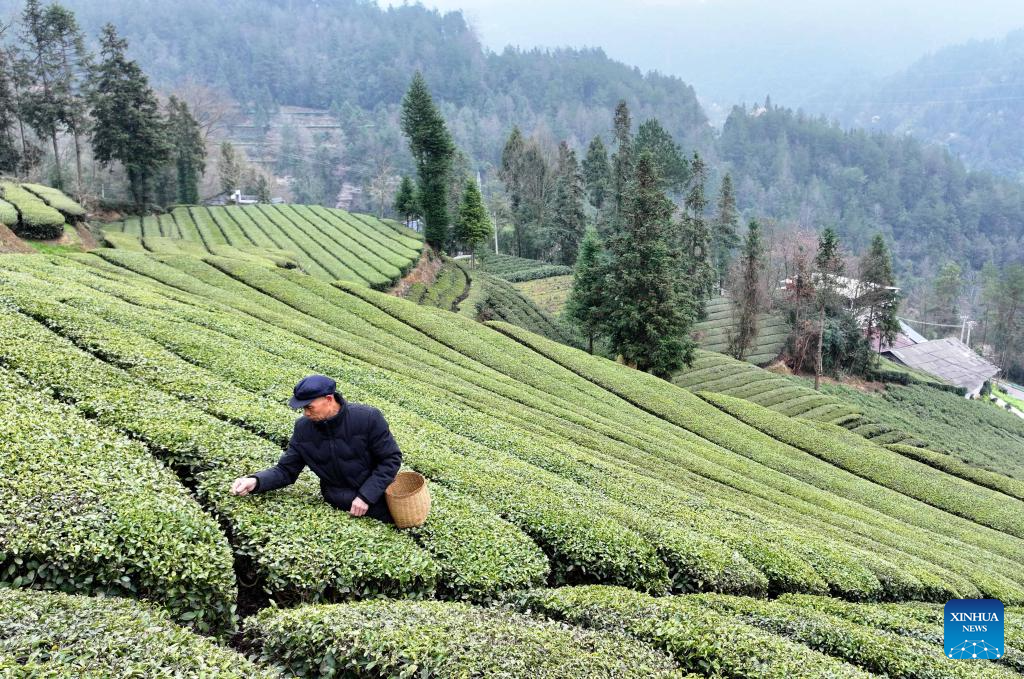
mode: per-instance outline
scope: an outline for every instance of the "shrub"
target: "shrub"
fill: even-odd
[[[125,250],[132,252],[146,252],[140,237],[107,229],[103,231],[103,238],[106,244],[113,248]]]
[[[790,521],[815,527],[874,552],[880,543],[908,556],[915,553],[933,566],[903,560],[904,570],[925,584],[925,597],[948,598],[949,591],[976,592],[975,581],[993,596],[1021,597],[1020,570],[1012,565],[1019,548],[1015,540],[889,491],[880,494],[877,486],[835,471],[831,465],[810,462],[813,456],[777,441],[731,417],[718,415],[698,398],[658,378],[541,338],[506,324],[488,324],[607,391],[595,390],[589,397],[595,409],[602,406],[621,412],[633,407],[656,416],[644,421],[654,431],[670,423],[722,447],[714,450],[694,446],[693,452],[740,472],[741,476],[728,479],[717,472],[722,482],[756,496],[771,497],[771,503],[796,510],[806,519],[791,516]],[[550,365],[531,372],[517,370],[524,382],[543,382],[554,393],[568,390],[566,376]],[[998,573],[981,573],[964,554],[979,547],[992,551],[975,552],[975,557],[994,563]],[[752,466],[730,456],[728,450],[759,464]],[[675,463],[694,464],[697,460],[673,458]],[[936,539],[948,545],[948,549],[936,549]],[[608,393],[621,397],[623,401],[609,401]],[[491,356],[488,360],[498,365],[502,356]],[[931,531],[923,542],[921,527]],[[702,475],[716,470],[705,464]],[[808,505],[793,505],[794,497]],[[811,504],[826,511],[810,510]]]
[[[246,622],[246,635],[262,649],[262,658],[284,666],[288,672],[300,677],[368,676],[467,677],[637,677],[679,676],[670,657],[621,634],[591,631],[533,619],[503,609],[484,609],[451,602],[376,601],[324,606],[308,606],[287,610],[266,609]]]
[[[17,225],[18,221],[18,213],[14,206],[10,203],[0,198],[0,223],[9,227],[13,227]]]
[[[277,672],[262,668],[239,654],[174,624],[164,612],[139,602],[116,598],[96,598],[47,592],[0,589],[0,675],[17,677],[185,677],[214,676],[229,679],[268,679],[279,676]],[[13,661],[5,667],[5,657]]]
[[[80,289],[70,279],[82,277],[66,271],[62,276],[63,304],[55,304],[47,300],[51,295],[47,284],[37,279],[35,285],[19,287],[12,295],[23,309],[84,348],[97,353],[147,383],[200,406],[220,418],[241,423],[282,445],[290,434],[294,415],[282,403],[273,403],[225,382],[172,354],[144,336],[148,335],[171,346],[197,364],[210,363],[210,357],[225,353],[224,362],[243,365],[247,374],[270,375],[273,384],[292,384],[307,372],[305,366],[271,357],[260,365],[258,352],[254,357],[252,346],[238,344],[196,328],[188,331],[181,322]],[[436,489],[434,509],[426,525],[414,532],[420,543],[438,559],[446,580],[445,590],[461,597],[488,598],[502,588],[533,586],[545,578],[548,566],[541,552],[523,533],[458,494]],[[130,330],[112,324],[93,314],[100,314],[126,325]],[[145,293],[135,292],[135,301],[146,301]]]
[[[702,606],[677,606],[688,597],[655,598],[622,588],[594,586],[586,587],[537,590],[510,595],[510,599],[522,610],[548,616],[574,624],[601,630],[624,632],[667,652],[686,670],[710,676],[759,677],[766,679],[808,677],[866,677],[871,676],[850,665],[746,623]]]
[[[823,385],[823,391],[854,405],[874,421],[908,432],[926,442],[928,448],[953,455],[971,465],[1018,478],[1024,478],[1024,420],[981,401],[971,401],[951,393],[924,386],[890,387],[878,394],[869,394],[838,385]]]
[[[820,423],[816,425],[778,416],[759,406],[726,396],[707,395],[707,399],[725,411],[775,438],[870,480],[949,512],[1018,537],[1024,537],[1024,504],[898,455],[833,425]],[[865,425],[854,430],[858,433],[878,432],[878,425]]]
[[[217,525],[200,510],[172,473],[154,460],[142,446],[81,418],[72,408],[55,403],[17,375],[0,367],[0,586],[139,596],[162,603],[176,618],[202,630],[225,631],[232,627],[235,596],[231,552]]]
[[[327,280],[341,279],[378,288],[385,288],[414,265],[422,248],[422,242],[372,218],[358,218],[342,211],[310,206],[233,206],[223,207],[179,206],[172,209],[174,232],[160,228],[160,234],[194,242],[204,251],[239,258],[239,251],[270,261],[283,268],[299,267],[311,274]],[[137,234],[137,218],[111,226],[110,230]],[[166,252],[169,248],[163,246],[159,249]],[[148,230],[142,235],[153,236]]]
[[[3,341],[0,352],[5,363],[25,375],[36,387],[52,390],[61,398],[72,402],[79,411],[145,442],[173,464],[192,472],[200,498],[231,527],[231,539],[237,553],[251,559],[269,592],[285,599],[331,599],[387,593],[421,595],[434,591],[438,565],[407,536],[375,521],[354,519],[324,503],[310,474],[305,474],[293,488],[270,495],[240,498],[229,495],[229,483],[244,469],[258,469],[275,463],[281,448],[204,413],[76,349],[40,325],[15,312],[0,315]]]
[[[932,642],[901,636],[852,622],[809,607],[792,607],[783,603],[720,595],[694,595],[690,597],[677,597],[663,605],[673,608],[680,607],[682,613],[704,607],[732,616],[737,620],[803,644],[819,652],[846,660],[874,674],[896,678],[937,677],[961,678],[986,677],[1005,677],[1014,675],[1002,667],[951,662],[944,655],[940,646]]]
[[[20,219],[14,230],[16,234],[24,238],[35,239],[54,239],[62,236],[65,219],[61,213],[48,205],[32,193],[11,182],[0,182],[0,197],[15,206],[20,214]]]
[[[36,195],[50,206],[60,212],[71,221],[78,221],[86,216],[86,210],[80,205],[58,189],[38,184],[24,183],[20,186]]]
[[[887,448],[906,457],[923,463],[950,474],[1002,493],[1020,500],[1024,500],[1024,481],[982,469],[969,465],[950,455],[929,450],[922,446],[915,446],[903,444],[889,444]]]

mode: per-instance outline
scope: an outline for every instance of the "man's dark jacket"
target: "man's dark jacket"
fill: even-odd
[[[308,466],[320,479],[321,492],[326,501],[337,508],[348,511],[354,499],[360,496],[370,507],[366,515],[390,522],[390,516],[383,495],[387,487],[394,479],[401,465],[402,455],[381,412],[372,406],[348,402],[336,395],[341,405],[340,413],[319,423],[302,416],[296,421],[289,445],[276,466],[254,474],[257,481],[256,492],[265,492],[294,483],[304,467]]]

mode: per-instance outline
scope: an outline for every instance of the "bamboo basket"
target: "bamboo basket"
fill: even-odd
[[[426,480],[421,474],[413,471],[401,471],[385,491],[387,505],[397,527],[401,529],[418,526],[424,523],[430,510],[431,500]]]

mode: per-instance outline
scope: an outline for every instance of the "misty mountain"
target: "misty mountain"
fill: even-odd
[[[918,61],[908,69],[863,92],[836,113],[846,125],[900,134],[911,134],[923,140],[941,145],[963,160],[968,167],[990,171],[1024,181],[1024,30],[1017,30],[1000,40],[976,41],[945,48]]]

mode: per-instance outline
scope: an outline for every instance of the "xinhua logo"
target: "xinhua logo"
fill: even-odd
[[[1004,607],[1001,601],[993,599],[960,599],[947,601],[944,610],[944,644],[947,657],[953,659],[1000,659],[1004,652]]]

